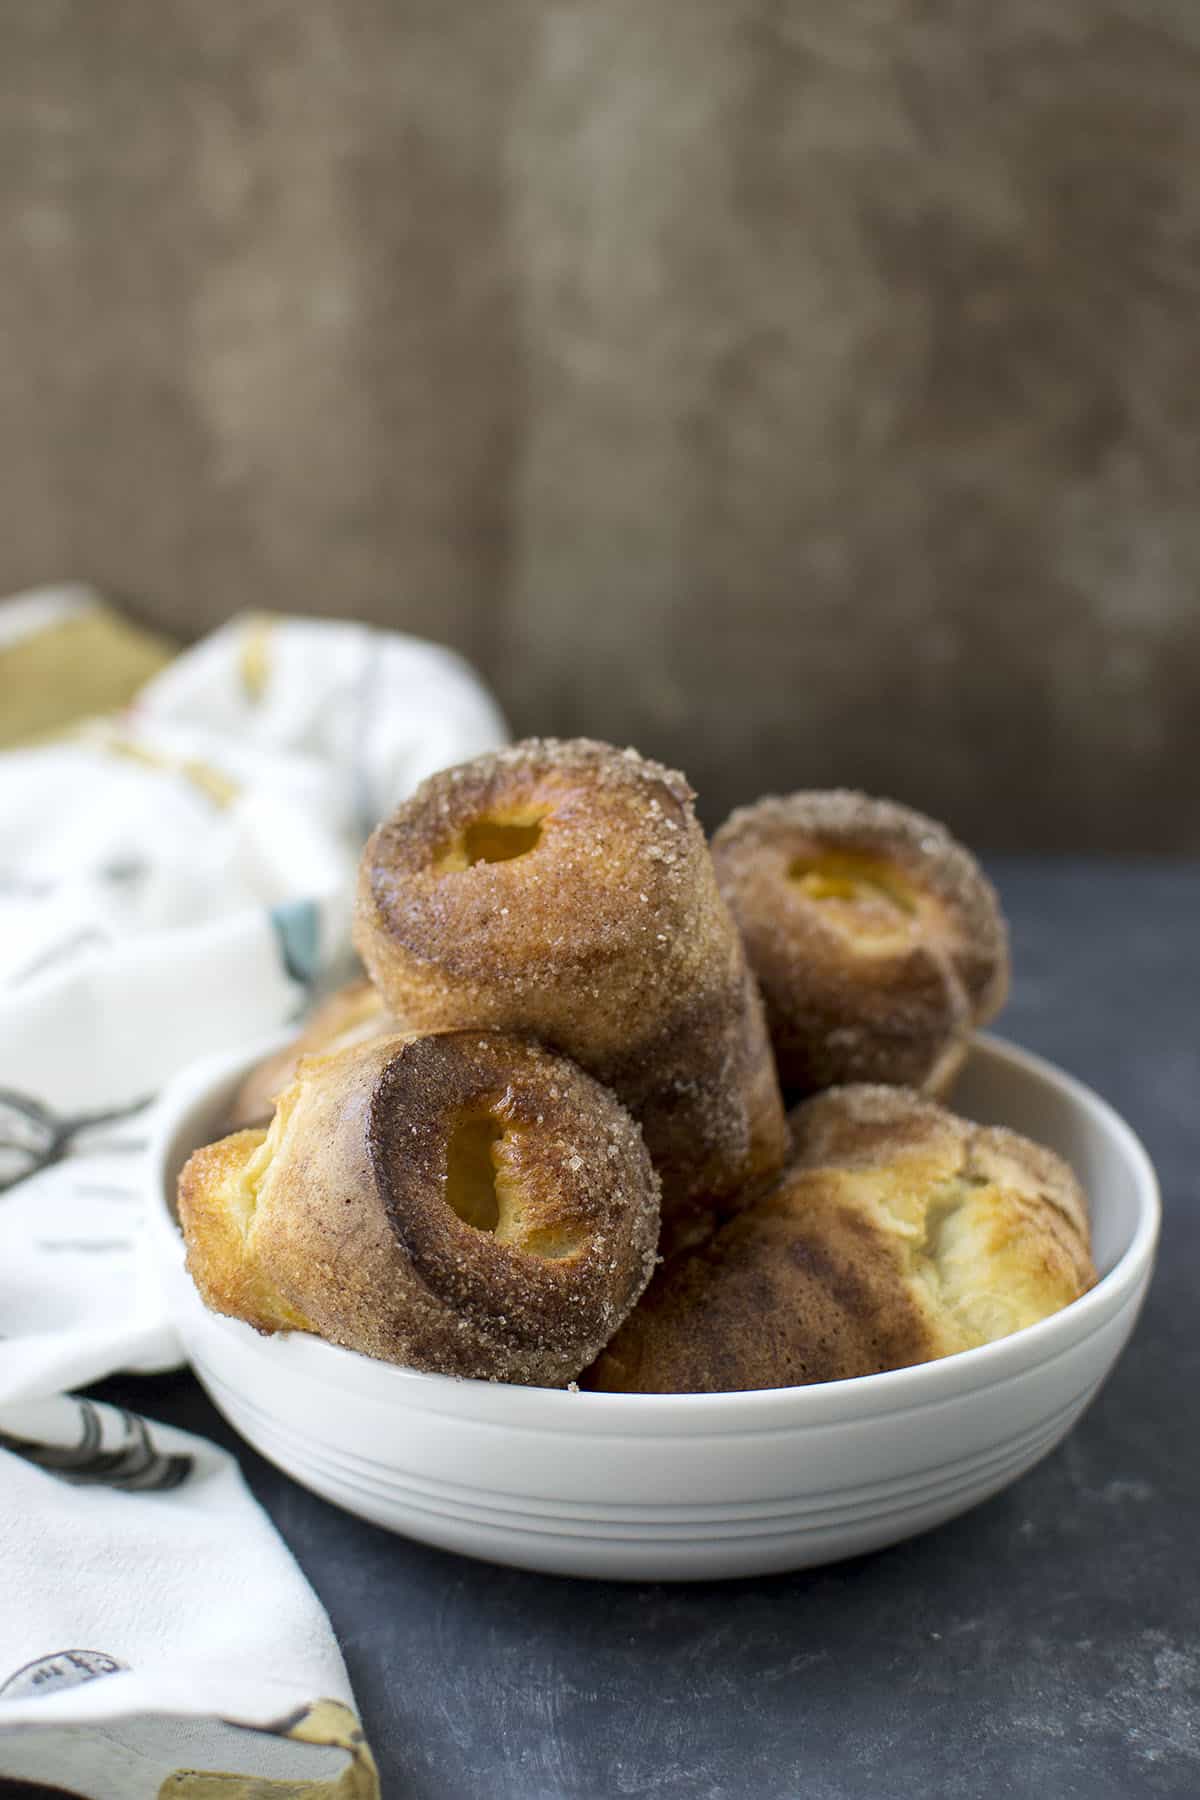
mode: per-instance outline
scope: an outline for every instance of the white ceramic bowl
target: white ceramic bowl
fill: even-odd
[[[395,1531],[466,1554],[545,1571],[609,1578],[682,1579],[739,1576],[818,1564],[877,1548],[937,1525],[1003,1489],[1057,1445],[1087,1406],[1130,1336],[1151,1272],[1160,1218],[1155,1172],[1134,1133],[1096,1094],[1044,1061],[993,1039],[979,1041],[953,1098],[956,1109],[982,1122],[1007,1124],[1057,1150],[1072,1164],[1090,1195],[1100,1283],[1067,1310],[994,1344],[914,1368],[812,1387],[687,1396],[574,1393],[431,1376],[376,1362],[302,1333],[267,1337],[205,1309],[189,1279],[172,1203],[177,1173],[192,1148],[214,1136],[234,1086],[265,1046],[195,1067],[174,1083],[160,1112],[150,1236],[187,1353],[215,1403],[244,1437],[291,1476],[333,1502]]]

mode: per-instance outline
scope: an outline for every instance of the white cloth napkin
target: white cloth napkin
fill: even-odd
[[[296,1566],[222,1451],[176,1430],[63,1395],[119,1369],[149,1371],[177,1364],[181,1353],[141,1249],[141,1165],[155,1093],[188,1061],[279,1027],[302,1012],[315,985],[345,973],[355,862],[365,833],[429,772],[505,741],[504,721],[469,670],[448,652],[397,635],[334,622],[252,618],[233,621],[155,676],[120,721],[94,721],[68,741],[0,755],[0,1560],[7,1592],[0,1613],[0,1773],[52,1782],[97,1799],[147,1800],[184,1768],[319,1782],[364,1780],[370,1757],[354,1734],[352,1696],[328,1622]],[[51,595],[0,607],[0,645],[86,601]]]

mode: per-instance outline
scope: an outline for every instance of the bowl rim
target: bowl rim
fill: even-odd
[[[584,1419],[650,1437],[660,1427],[770,1432],[845,1418],[890,1417],[1003,1385],[1072,1352],[1106,1326],[1139,1293],[1150,1273],[1161,1225],[1160,1187],[1149,1154],[1130,1125],[1096,1091],[1049,1060],[990,1033],[976,1035],[970,1052],[1006,1065],[1059,1092],[1079,1110],[1122,1161],[1132,1181],[1137,1213],[1132,1237],[1116,1263],[1086,1294],[1048,1317],[985,1345],[903,1368],[825,1383],[701,1394],[623,1393],[520,1385],[419,1371],[371,1358],[306,1332],[260,1334],[243,1321],[208,1310],[184,1271],[184,1242],[166,1192],[166,1163],[183,1119],[211,1093],[290,1040],[292,1033],[276,1033],[193,1063],[173,1077],[159,1097],[147,1161],[150,1229],[160,1281],[167,1262],[177,1271],[209,1328],[224,1337],[228,1346],[272,1365],[275,1375],[352,1391],[360,1398],[458,1415],[475,1411],[480,1418],[535,1430],[579,1428]]]

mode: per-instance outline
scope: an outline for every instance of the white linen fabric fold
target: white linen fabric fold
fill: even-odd
[[[365,833],[429,772],[504,742],[504,721],[470,670],[445,650],[349,623],[253,618],[235,620],[161,671],[120,719],[91,722],[67,740],[0,754],[0,1546],[7,1598],[0,1612],[0,1771],[95,1797],[153,1795],[185,1768],[317,1783],[311,1793],[368,1794],[369,1754],[354,1735],[351,1694],[331,1630],[300,1572],[223,1452],[186,1434],[64,1394],[118,1370],[152,1371],[176,1365],[181,1352],[141,1248],[142,1160],[156,1092],[188,1061],[278,1028],[302,1013],[313,991],[346,973],[355,861]],[[0,609],[0,644],[55,621],[54,595]]]

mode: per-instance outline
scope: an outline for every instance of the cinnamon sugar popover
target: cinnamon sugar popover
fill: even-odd
[[[1057,1156],[1008,1130],[976,1127],[910,1090],[864,1085],[823,1092],[796,1110],[794,1159],[774,1190],[726,1224],[706,1246],[665,1267],[584,1380],[590,1388],[635,1392],[709,1392],[807,1384],[872,1374],[950,1355],[1010,1334],[1064,1307],[1095,1283],[1086,1201],[1071,1171]]]
[[[637,754],[587,740],[530,740],[433,776],[372,835],[361,860],[354,942],[391,1011],[427,1031],[479,1024],[529,1032],[569,1056],[612,1089],[638,1120],[663,1187],[664,1248],[703,1234],[713,1214],[740,1204],[778,1172],[786,1152],[786,1126],[760,999],[736,928],[721,895],[685,777]]]
[[[714,837],[712,849],[721,891],[737,919],[764,1001],[783,1088],[803,1094],[850,1082],[884,1082],[945,1094],[966,1056],[971,1030],[997,1013],[1007,993],[1009,963],[1006,929],[995,892],[968,851],[939,824],[899,804],[844,790],[774,796],[735,811]]]
[[[269,1130],[246,1129],[195,1152],[180,1174],[178,1197],[190,1272],[205,1303],[265,1331],[306,1330],[370,1356],[428,1371],[529,1384],[563,1385],[589,1363],[632,1308],[652,1273],[659,1222],[659,1185],[637,1127],[612,1095],[571,1063],[528,1041],[477,1030],[432,1037],[382,1039],[301,1062],[294,1083],[281,1095]]]
[[[294,1080],[301,1057],[318,1053],[327,1054],[376,1037],[398,1034],[399,1026],[386,1011],[382,998],[370,982],[361,978],[336,990],[314,1009],[303,1029],[288,1043],[256,1065],[244,1079],[230,1107],[226,1129],[232,1131],[270,1122],[276,1096]]]

